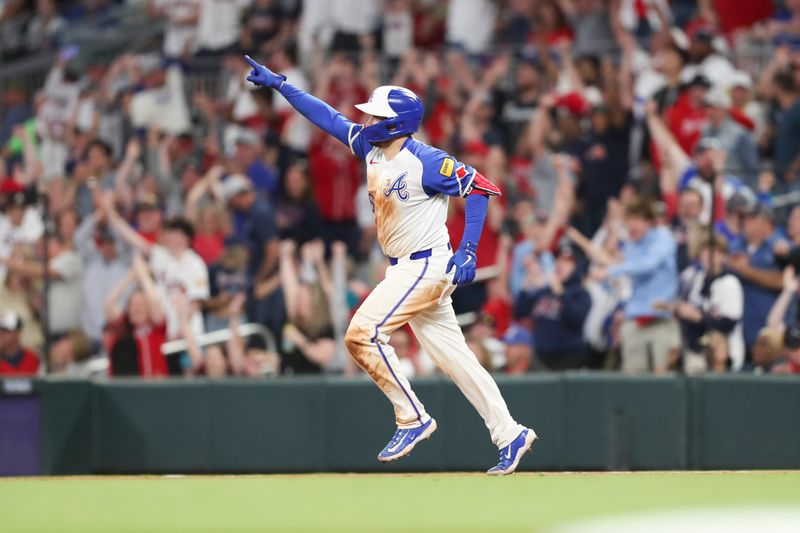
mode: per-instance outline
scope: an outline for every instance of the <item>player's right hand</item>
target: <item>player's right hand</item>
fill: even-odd
[[[286,77],[275,73],[265,66],[258,63],[248,55],[244,55],[246,60],[253,68],[253,69],[246,79],[252,83],[260,86],[278,89],[286,79]]]

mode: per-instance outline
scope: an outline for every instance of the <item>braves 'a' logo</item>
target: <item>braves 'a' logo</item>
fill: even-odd
[[[402,201],[408,200],[409,196],[407,189],[407,183],[405,180],[407,176],[407,172],[404,172],[392,181],[388,181],[383,191],[385,197],[388,198],[396,191],[398,198]]]

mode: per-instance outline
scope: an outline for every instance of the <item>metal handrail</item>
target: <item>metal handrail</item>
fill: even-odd
[[[792,191],[790,192],[781,194],[773,197],[771,202],[773,207],[779,208],[789,206],[800,203],[800,191]]]
[[[263,339],[268,351],[273,353],[277,351],[277,345],[274,335],[264,325],[256,323],[247,323],[239,326],[238,329],[239,336],[244,337],[256,336]],[[232,333],[230,328],[219,330],[202,334],[197,336],[197,344],[201,347],[217,344],[229,341],[232,337]],[[162,352],[165,356],[174,355],[186,351],[188,344],[184,338],[164,343],[161,347]]]

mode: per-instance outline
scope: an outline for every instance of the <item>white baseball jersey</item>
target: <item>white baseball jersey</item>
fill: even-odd
[[[207,267],[201,258],[192,250],[186,250],[179,259],[170,254],[162,245],[153,245],[150,254],[150,266],[163,299],[167,321],[168,339],[174,339],[180,337],[180,322],[171,298],[182,293],[189,301],[201,301],[209,298],[209,288]],[[198,310],[191,318],[191,328],[197,335],[204,332],[202,315]]]
[[[21,222],[19,226],[13,226],[8,217],[0,213],[0,258],[7,259],[15,247],[22,244],[33,244],[40,238],[44,231],[44,227],[41,216],[37,210],[32,207],[28,207],[25,211]],[[4,281],[7,269],[4,264],[0,266],[0,282]]]
[[[459,162],[445,152],[427,145],[410,137],[392,160],[386,161],[382,150],[371,146],[365,157],[367,168],[367,188],[375,217],[378,239],[384,254],[390,257],[402,257],[418,251],[445,245],[449,242],[449,235],[445,224],[448,211],[448,196],[467,196],[476,174],[474,169]]]

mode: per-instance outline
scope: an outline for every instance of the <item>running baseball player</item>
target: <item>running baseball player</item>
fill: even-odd
[[[419,130],[424,111],[423,103],[411,90],[395,86],[381,86],[374,90],[368,102],[355,106],[369,117],[365,125],[353,123],[324,102],[295,87],[281,76],[246,56],[253,69],[247,79],[254,84],[275,89],[296,109],[314,124],[346,145],[354,155],[366,160],[368,192],[375,216],[378,240],[390,263],[385,277],[369,295],[356,312],[345,335],[346,347],[358,365],[367,372],[393,404],[398,429],[377,458],[384,463],[409,455],[417,443],[430,437],[436,429],[436,423],[412,390],[388,341],[392,332],[408,322],[427,354],[457,385],[483,418],[500,453],[500,462],[486,473],[493,475],[512,474],[537,437],[533,430],[520,425],[512,417],[496,384],[468,347],[456,319],[450,295],[456,286],[471,283],[476,275],[476,254],[490,196],[501,194],[497,187],[473,168],[458,161],[446,153],[414,139],[412,135]],[[451,252],[446,224],[449,196],[466,198],[466,226],[458,250]]]

